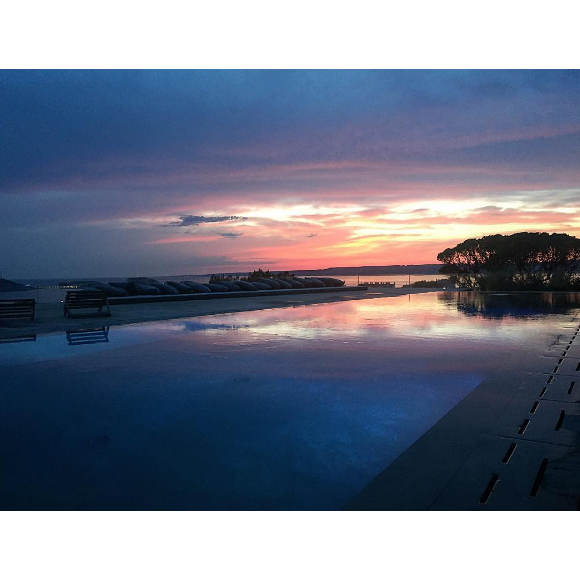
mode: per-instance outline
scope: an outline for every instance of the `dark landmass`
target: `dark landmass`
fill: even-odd
[[[448,279],[438,279],[434,280],[422,280],[416,281],[410,284],[403,285],[402,288],[443,288],[454,287],[454,284]]]
[[[34,287],[25,285],[2,278],[0,278],[0,292],[14,292],[30,290],[34,289]]]
[[[336,267],[314,270],[301,270],[293,272],[300,275],[341,275],[345,276],[364,275],[371,276],[394,275],[406,274],[407,275],[425,275],[438,274],[442,264],[424,264],[422,265],[401,265],[379,266],[341,267]]]
[[[322,275],[327,276],[352,276],[361,275],[372,276],[395,275],[431,275],[440,273],[441,264],[423,264],[419,265],[400,265],[378,266],[342,267],[333,267],[324,269],[310,270],[290,270],[291,273],[299,275],[312,276]],[[248,272],[228,272],[227,275],[246,275]],[[272,273],[278,273],[278,270],[272,270]]]
[[[57,284],[59,285],[57,286],[67,288],[65,287],[80,286],[87,286],[92,284],[96,279],[94,280],[76,280],[62,281]]]
[[[351,276],[414,275],[432,275],[440,273],[441,264],[420,264],[418,265],[361,266],[357,267],[336,267],[313,270],[290,270],[290,272],[299,276]],[[105,282],[123,282],[128,278],[111,276],[106,278],[102,277],[90,279],[38,279],[22,280],[32,284],[21,289],[29,289],[39,286],[49,285],[62,287],[88,284],[92,281]],[[150,276],[155,279],[162,280],[170,279],[175,280],[185,280],[193,278],[209,277],[214,274],[238,276],[248,276],[248,270],[229,272],[222,271],[204,274],[158,275]],[[276,274],[284,270],[271,270]],[[0,279],[5,282],[9,281]]]

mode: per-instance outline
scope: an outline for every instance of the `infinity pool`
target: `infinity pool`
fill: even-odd
[[[554,340],[554,323],[568,318],[572,295],[523,297],[444,292],[200,317],[139,325],[92,328],[91,332],[23,337],[21,342],[0,343],[1,384],[0,389],[0,509],[339,509],[492,372],[520,368],[524,359]]]

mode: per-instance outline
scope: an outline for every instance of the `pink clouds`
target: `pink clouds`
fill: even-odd
[[[347,264],[433,262],[438,251],[468,237],[525,230],[580,232],[580,110],[578,98],[580,75],[575,71],[63,71],[0,73],[0,99],[5,117],[0,178],[0,241],[10,264],[30,263],[33,271],[61,256],[61,238],[70,231],[91,233],[83,253],[93,261],[78,261],[77,269],[91,263],[99,268],[102,244],[111,243],[119,265],[150,261],[159,272],[166,264],[208,266],[266,263],[285,269]],[[214,222],[220,216],[244,216],[248,219],[234,223]],[[11,241],[29,235],[28,249]],[[204,217],[208,222],[184,222],[183,216]],[[174,221],[179,227],[161,228]]]
[[[184,162],[152,159],[131,160],[105,159],[87,164],[82,174],[74,173],[67,164],[61,164],[53,179],[44,179],[43,188],[67,191],[105,191],[112,187],[123,191],[140,189],[144,192],[164,188],[172,190],[164,194],[183,196],[237,197],[239,201],[240,191],[232,191],[232,185],[255,185],[255,190],[243,188],[245,198],[259,197],[268,192],[286,195],[305,195],[323,198],[344,193],[352,195],[353,181],[360,191],[368,195],[377,187],[398,191],[408,191],[413,189],[451,187],[458,193],[468,194],[474,188],[498,191],[504,186],[509,189],[526,187],[536,189],[577,185],[580,179],[580,167],[554,167],[552,171],[545,168],[511,163],[487,164],[473,160],[468,163],[454,163],[452,159],[444,160],[430,159],[332,160],[317,162],[302,162],[270,163],[263,161],[236,168],[220,158],[209,161]],[[31,179],[26,186],[26,190],[38,190],[39,184]],[[295,184],[305,179],[310,182],[307,186]],[[421,177],[431,178],[427,184],[422,181]]]
[[[219,224],[223,231],[217,232],[213,223],[204,223],[192,227],[187,236],[177,227],[174,235],[168,235],[167,229],[150,241],[151,245],[175,244],[198,251],[229,254],[241,264],[267,262],[274,268],[296,268],[388,263],[433,262],[439,251],[466,238],[495,233],[512,233],[516,231],[566,231],[570,233],[580,233],[580,223],[568,202],[560,208],[543,209],[543,200],[535,204],[509,200],[505,202],[490,197],[488,205],[435,198],[415,202],[416,206],[408,203],[386,202],[381,207],[353,207],[337,204],[319,205],[314,213],[311,206],[268,204],[251,208],[230,207],[232,214],[243,215],[245,208],[250,216],[246,220]]]

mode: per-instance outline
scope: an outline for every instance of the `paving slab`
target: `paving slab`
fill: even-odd
[[[557,332],[556,336],[556,340],[563,342],[565,341],[568,342],[574,339],[577,335],[578,327],[575,325],[571,327],[567,326],[563,326],[556,328]]]
[[[580,382],[568,376],[558,376],[534,373],[530,373],[524,381],[520,389],[518,389],[517,397],[528,399],[566,402],[571,403],[580,403]]]
[[[572,446],[576,444],[578,435],[573,425],[569,423],[564,423],[565,418],[580,417],[580,404],[576,403],[556,401],[516,398],[507,405],[491,428],[491,432],[497,435],[516,439]]]
[[[571,489],[580,490],[580,452],[577,448],[494,436],[485,436],[456,475],[432,506],[433,510],[577,510],[579,494]]]
[[[564,375],[574,377],[580,377],[580,360],[570,357],[562,357],[558,359],[547,359],[556,362],[550,372],[555,375]]]
[[[572,359],[580,359],[580,348],[573,351],[567,350],[561,345],[558,347],[551,347],[545,354],[546,357],[556,358],[556,359],[560,358],[565,357]]]
[[[547,356],[542,354],[530,359],[526,360],[524,365],[522,363],[522,373],[527,373],[531,372],[541,374],[548,376],[554,374],[565,374],[560,371],[560,365],[564,362],[564,357],[559,357]]]
[[[559,375],[574,376],[578,371],[580,359],[566,354],[561,356],[549,355],[543,355],[538,362],[538,365],[534,365],[534,370],[537,368],[543,368],[543,374],[547,374],[557,376]]]
[[[566,336],[554,341],[554,343],[549,347],[547,352],[553,352],[551,351],[560,352],[562,356],[565,353],[569,351],[572,346],[579,344],[574,341],[575,336]]]

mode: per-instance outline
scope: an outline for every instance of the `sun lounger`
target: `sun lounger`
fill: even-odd
[[[111,314],[106,293],[102,291],[78,290],[80,291],[68,291],[65,299],[64,314],[68,318],[74,317],[95,316],[111,316]],[[97,308],[97,312],[83,313],[76,315],[72,314],[71,310],[92,310]]]
[[[27,342],[36,342],[36,338],[37,338],[35,334],[31,335],[16,336],[4,338],[0,338],[0,344],[18,343]]]
[[[17,320],[15,319],[28,318],[34,321],[35,311],[35,299],[15,299],[13,300],[0,300],[0,319]]]
[[[109,342],[108,333],[109,335],[109,326],[96,329],[86,329],[66,331],[67,341],[70,346],[103,343]]]

